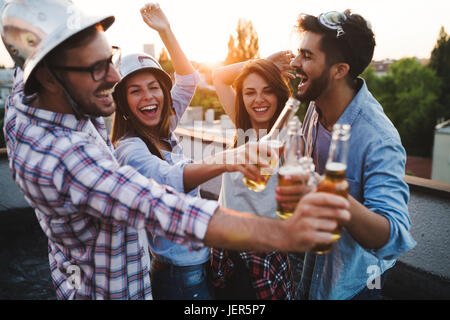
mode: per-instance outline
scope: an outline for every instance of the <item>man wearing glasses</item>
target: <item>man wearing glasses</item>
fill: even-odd
[[[115,48],[111,48],[104,33],[114,22],[114,17],[90,17],[81,12],[68,0],[19,0],[0,5],[2,38],[12,58],[23,70],[17,70],[13,91],[6,105],[5,126],[9,164],[15,181],[34,210],[41,226],[49,240],[49,259],[52,279],[59,299],[150,299],[149,257],[143,231],[161,234],[170,240],[189,245],[194,249],[207,245],[235,250],[283,251],[305,251],[319,243],[331,243],[332,239],[330,232],[336,228],[336,219],[345,224],[350,218],[347,200],[324,194],[316,194],[304,198],[289,223],[225,210],[214,202],[179,194],[142,176],[130,167],[120,167],[117,162],[101,116],[110,116],[115,110],[112,95],[113,86],[119,81],[119,74],[111,64],[116,60]],[[68,26],[67,22],[72,20],[75,14],[77,24]]]
[[[346,225],[338,242],[334,243],[332,251],[324,256],[306,252],[301,280],[297,293],[299,299],[379,299],[385,271],[392,267],[400,254],[415,247],[415,243],[409,231],[411,224],[408,214],[409,189],[404,180],[406,156],[397,131],[385,115],[381,106],[370,93],[363,79],[357,78],[371,62],[375,45],[374,35],[368,22],[362,17],[347,10],[343,13],[333,11],[317,16],[301,15],[298,21],[298,29],[303,36],[298,55],[291,64],[300,79],[297,98],[310,103],[302,128],[306,141],[306,153],[313,158],[319,174],[324,174],[331,138],[331,130],[335,124],[351,124],[351,134],[346,177],[350,186],[351,222]],[[281,201],[300,192],[294,187],[281,189],[278,195]]]

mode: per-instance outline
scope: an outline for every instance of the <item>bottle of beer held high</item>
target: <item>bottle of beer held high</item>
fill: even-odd
[[[347,124],[336,124],[333,128],[331,145],[330,146],[328,158],[326,165],[324,178],[323,176],[318,185],[317,192],[323,192],[330,193],[347,198],[349,189],[349,184],[346,178],[348,148],[351,126]],[[332,248],[332,244],[327,245],[317,245],[312,251],[317,254],[325,254],[330,252]],[[340,226],[332,233],[334,242],[339,240],[341,236],[341,227]]]

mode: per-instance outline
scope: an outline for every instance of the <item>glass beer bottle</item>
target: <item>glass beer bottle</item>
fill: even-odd
[[[313,159],[309,157],[302,157],[297,164],[293,165],[289,165],[288,162],[280,168],[278,175],[278,186],[282,187],[284,186],[303,185],[305,190],[305,194],[311,192],[315,191],[317,187],[317,183],[314,172],[315,168],[313,163]],[[298,201],[291,203],[277,203],[277,215],[279,219],[284,220],[289,219],[293,214],[298,203]],[[290,176],[297,176],[297,179],[295,181],[291,179],[290,180]]]
[[[259,140],[264,143],[269,147],[271,151],[278,153],[274,157],[270,159],[271,169],[262,169],[261,174],[263,178],[262,181],[256,181],[248,179],[244,176],[243,181],[247,188],[255,192],[260,192],[265,189],[270,178],[275,172],[279,162],[280,156],[282,153],[287,134],[287,129],[289,121],[294,117],[300,106],[300,101],[294,98],[289,98],[279,116],[268,134]],[[258,155],[262,157],[265,155]]]
[[[346,178],[348,147],[351,126],[346,124],[336,124],[333,128],[332,137],[327,164],[326,162],[325,174],[318,185],[317,192],[323,192],[330,193],[347,198],[349,189],[349,184]],[[332,247],[332,243],[325,245],[318,245],[311,250],[317,254],[325,254],[331,251]],[[334,242],[339,240],[341,236],[341,227],[340,226],[332,233]]]

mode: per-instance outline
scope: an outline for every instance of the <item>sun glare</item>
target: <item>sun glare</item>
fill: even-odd
[[[188,58],[197,62],[217,63],[224,60],[228,51],[228,42],[230,35],[234,35],[239,18],[251,20],[258,35],[260,56],[264,57],[278,51],[287,49],[296,50],[296,38],[292,36],[297,17],[302,12],[316,15],[326,10],[343,10],[349,8],[371,21],[376,35],[377,43],[375,59],[391,58],[396,59],[409,56],[416,56],[420,58],[428,58],[436,42],[441,25],[450,33],[450,21],[448,17],[450,2],[439,0],[404,0],[394,1],[382,0],[375,2],[352,0],[343,0],[338,3],[330,0],[310,3],[287,0],[279,0],[275,2],[266,0],[230,0],[226,1],[212,0],[193,0],[189,1],[171,0],[161,0],[160,4],[170,21],[172,28]],[[111,43],[120,46],[124,53],[143,51],[144,44],[154,44],[154,54],[158,57],[163,45],[156,32],[148,28],[142,21],[138,10],[148,1],[142,0],[130,0],[125,4],[120,0],[74,0],[75,3],[91,14],[103,14],[110,13],[116,15],[116,22],[107,33]],[[11,67],[12,63],[2,43],[0,49],[0,64]]]

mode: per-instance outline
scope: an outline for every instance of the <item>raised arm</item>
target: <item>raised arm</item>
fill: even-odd
[[[171,58],[176,73],[180,75],[186,75],[194,73],[195,70],[186,56],[178,42],[170,26],[170,24],[166,16],[163,11],[157,3],[148,3],[141,10],[141,14],[144,21],[148,26],[158,32],[160,37],[164,44]]]
[[[233,83],[247,62],[242,62],[219,68],[213,71],[212,78],[213,76],[213,84],[216,90],[219,100],[223,107],[226,113],[235,124],[236,124],[235,96],[235,92],[232,86]]]

